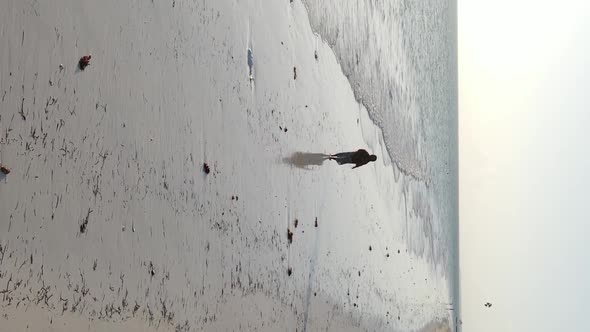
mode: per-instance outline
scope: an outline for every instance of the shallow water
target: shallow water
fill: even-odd
[[[328,43],[336,55],[358,101],[366,107],[371,118],[382,130],[386,147],[392,162],[403,175],[401,179],[406,189],[405,196],[411,196],[411,212],[420,217],[421,224],[416,227],[408,226],[408,244],[418,254],[430,259],[437,268],[443,269],[451,279],[456,280],[457,258],[458,197],[457,186],[457,69],[456,36],[456,2],[451,0],[406,1],[350,0],[328,0],[324,1],[304,0],[313,30]]]

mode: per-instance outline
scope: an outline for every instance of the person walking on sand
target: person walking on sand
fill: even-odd
[[[376,155],[370,155],[365,149],[360,149],[354,152],[344,152],[335,154],[328,157],[328,159],[336,161],[339,165],[348,164],[356,164],[352,169],[359,167],[368,163],[372,161],[376,161],[377,159]]]

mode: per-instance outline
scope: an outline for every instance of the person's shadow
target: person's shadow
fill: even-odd
[[[296,152],[294,152],[291,156],[283,158],[283,162],[302,169],[311,170],[310,166],[321,166],[325,160],[329,159],[329,155],[322,153],[297,152]]]

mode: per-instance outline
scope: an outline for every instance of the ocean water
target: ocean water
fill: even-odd
[[[370,0],[304,0],[313,31],[330,45],[351,85],[357,100],[365,106],[371,118],[382,130],[386,147],[395,169],[400,171],[405,195],[411,196],[410,211],[420,219],[419,226],[408,226],[407,244],[415,253],[431,261],[434,268],[443,271],[451,282],[450,289],[457,290],[458,262],[457,120],[457,61],[456,0],[396,1]]]

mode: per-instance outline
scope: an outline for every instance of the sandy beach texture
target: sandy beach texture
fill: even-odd
[[[139,1],[5,0],[0,11],[0,162],[12,171],[0,178],[0,331],[374,331],[449,331],[449,284],[438,267],[408,251],[408,234],[416,218],[408,188],[412,181],[396,170],[383,147],[381,133],[358,103],[329,46],[310,30],[306,9],[299,1]],[[323,162],[313,153],[332,153],[365,148],[379,156],[377,162],[353,170],[330,161]],[[76,66],[80,57],[92,53],[90,64],[83,72]],[[202,171],[206,162],[211,173]]]

